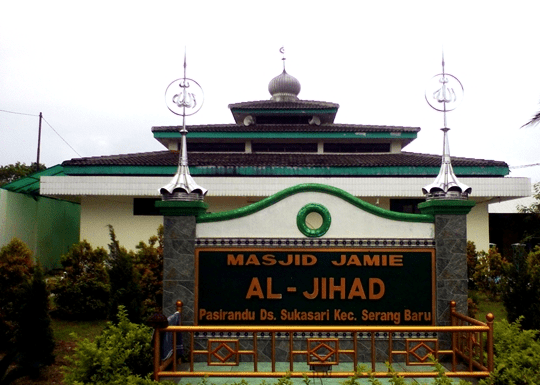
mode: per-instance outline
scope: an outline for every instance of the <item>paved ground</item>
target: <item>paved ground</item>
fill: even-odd
[[[290,380],[294,385],[341,385],[348,378],[335,378],[315,376],[306,364],[302,363],[295,363],[294,368],[295,372],[304,372],[309,374],[309,384],[307,384],[305,378],[291,378]],[[196,363],[194,368],[195,370],[241,372],[253,372],[253,363],[242,363],[238,366],[226,367],[207,367],[205,363]],[[238,383],[242,380],[242,377],[211,377],[207,379],[208,384],[222,385]],[[245,378],[246,382],[251,385],[258,385],[264,383],[268,385],[277,383],[278,379],[274,378],[264,378]],[[433,384],[435,380],[428,378],[407,378],[406,382],[412,384]],[[199,377],[184,377],[177,382],[184,385],[200,383],[203,379]],[[347,371],[353,370],[352,363],[343,363],[332,368],[332,372]],[[271,372],[271,363],[258,363],[258,372]],[[288,372],[290,368],[288,363],[276,363],[276,371]],[[404,364],[394,363],[392,366],[395,371],[411,371]],[[433,366],[415,366],[414,371],[434,371]],[[371,384],[370,379],[358,379],[356,384]],[[386,366],[381,363],[376,366],[376,371],[386,371]],[[384,385],[391,384],[390,379],[377,379]],[[363,364],[367,371],[371,369],[371,364]],[[186,364],[182,364],[182,370],[189,370]],[[455,379],[452,381],[457,384],[459,380]],[[176,379],[170,378],[174,381]]]

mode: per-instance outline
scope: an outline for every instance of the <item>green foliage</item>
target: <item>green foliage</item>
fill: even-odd
[[[69,252],[61,257],[61,263],[65,272],[52,290],[55,295],[55,301],[57,308],[57,314],[60,318],[84,320],[103,319],[107,316],[110,288],[108,275],[105,266],[107,255],[106,251],[101,248],[93,249],[87,241],[82,241],[72,246]]]
[[[162,287],[163,277],[163,226],[159,225],[157,236],[151,236],[147,244],[142,241],[136,246],[136,252],[134,256],[134,265],[139,274],[140,281],[140,286],[142,293],[143,300],[142,305],[142,315],[143,319],[147,319],[155,312],[159,310],[162,306],[163,286]]]
[[[118,320],[117,324],[110,322],[101,334],[92,342],[86,339],[80,342],[76,349],[73,357],[69,358],[71,364],[65,368],[65,383],[77,385],[88,384],[146,384],[155,383],[149,378],[152,370],[153,357],[151,343],[153,329],[140,324],[131,323],[124,307],[120,306],[117,316]]]
[[[470,241],[467,241],[467,246],[466,250],[467,258],[467,265],[468,287],[470,291],[476,289],[476,284],[474,278],[474,274],[476,270],[476,267],[478,263],[478,254],[476,250],[476,246],[474,242]]]
[[[502,288],[500,284],[505,267],[509,263],[502,256],[494,246],[486,253],[482,251],[478,253],[477,263],[473,277],[474,282],[477,287],[492,299],[498,298],[501,292]]]
[[[446,376],[445,369],[441,363],[439,362],[438,362],[430,353],[429,358],[434,365],[436,372],[438,373],[433,382],[436,385],[452,385],[456,383]],[[460,379],[458,383],[460,385],[471,385],[471,383],[465,380],[461,379]]]
[[[482,385],[502,385],[513,384],[517,385],[534,384],[540,384],[540,343],[538,339],[540,336],[539,331],[533,330],[521,330],[520,322],[509,323],[505,320],[494,324],[494,349],[495,355],[494,364],[495,368],[489,377],[479,383]]]
[[[382,385],[381,381],[374,377],[372,372],[367,370],[366,366],[358,364],[355,371],[354,375],[341,382],[340,383],[340,384],[345,385],[360,385],[359,379],[368,375],[369,377],[368,381],[372,384],[377,385]]]
[[[390,384],[397,385],[406,385],[407,383],[404,378],[397,375],[397,373],[390,363],[386,362],[385,364],[387,367],[389,374],[390,372],[391,377],[389,380]]]
[[[311,380],[306,373],[303,373],[302,378],[303,376],[302,382],[306,385],[311,385]]]
[[[26,294],[27,286],[31,283],[33,272],[33,266],[32,253],[28,247],[20,240],[14,238],[11,242],[0,249],[0,343],[0,347],[10,346],[8,345],[14,341],[14,334],[17,328],[17,320],[20,319],[20,309],[18,305],[22,302]]]
[[[109,245],[108,272],[110,283],[111,294],[109,312],[109,320],[116,321],[116,315],[120,306],[124,306],[130,316],[130,321],[138,323],[142,321],[141,312],[142,295],[139,283],[139,273],[134,269],[133,257],[133,253],[128,251],[123,247],[121,247],[116,237],[113,227],[109,224],[109,230],[111,241]]]
[[[533,187],[534,192],[532,195],[535,200],[531,205],[527,206],[518,205],[517,208],[520,213],[529,214],[540,214],[540,183],[535,183]]]
[[[468,294],[467,304],[468,306],[467,311],[467,315],[470,317],[475,318],[479,311],[479,305],[480,299],[477,293],[476,292],[471,290]]]
[[[532,214],[531,218],[526,216],[525,221],[527,229],[524,237],[523,242],[532,243],[533,245],[539,243],[540,235],[540,183],[536,183],[533,187],[534,191],[533,196],[534,202],[528,206],[518,205],[517,209],[520,213],[525,214]]]
[[[55,345],[52,329],[48,303],[49,299],[49,293],[46,287],[43,270],[39,264],[34,267],[32,282],[28,289],[26,301],[20,304],[21,312],[23,316],[20,322],[19,335],[17,339],[17,344],[29,348],[23,352],[23,356],[24,360],[32,361],[32,367],[42,364],[50,365],[54,361],[53,352]]]
[[[294,384],[292,380],[291,379],[290,372],[287,372],[285,376],[278,379],[276,383],[276,385],[292,385]]]
[[[15,239],[0,250],[0,284],[2,292],[0,299],[1,352],[5,354],[0,361],[0,384],[4,385],[24,376],[37,376],[41,368],[52,364],[54,360],[53,352],[55,345],[52,332],[48,306],[48,293],[41,267],[33,265],[30,251],[23,242]]]
[[[61,258],[61,262],[64,269],[64,274],[51,280],[51,290],[55,295],[56,315],[63,319],[86,320],[109,318],[114,321],[120,304],[126,308],[132,322],[141,322],[161,308],[162,296],[163,266],[163,229],[161,225],[158,229],[158,235],[150,237],[148,244],[141,241],[137,246],[137,252],[128,251],[120,245],[113,228],[109,226],[111,241],[109,245],[109,255],[103,248],[93,249],[85,240],[73,246],[69,253]]]
[[[0,187],[7,184],[29,175],[33,173],[38,171],[36,167],[36,162],[30,164],[29,166],[24,163],[18,162],[17,163],[4,166],[0,166]],[[46,169],[45,165],[40,163],[39,167],[39,171]]]
[[[508,314],[508,318],[511,322],[516,320],[522,316],[521,326],[525,329],[540,329],[540,247],[537,246],[531,253],[527,254],[523,247],[515,247],[511,262],[505,265],[504,276],[502,284],[503,290],[502,296],[503,302]]]

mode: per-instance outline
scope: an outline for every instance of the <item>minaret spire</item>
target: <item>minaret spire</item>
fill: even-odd
[[[434,182],[422,188],[422,190],[427,199],[467,199],[469,194],[472,192],[472,188],[460,182],[454,173],[451,163],[450,150],[448,138],[447,116],[447,112],[451,111],[457,107],[463,94],[463,87],[457,78],[445,72],[445,68],[444,51],[442,52],[442,73],[433,77],[430,85],[435,85],[435,89],[427,87],[425,97],[427,102],[433,109],[443,112],[443,117],[444,127],[440,129],[443,133],[443,150],[441,166],[439,173]]]
[[[181,142],[178,166],[177,171],[170,183],[163,187],[159,190],[163,200],[192,201],[203,200],[208,190],[197,184],[190,174],[188,163],[186,117],[194,114],[201,109],[204,98],[202,89],[198,83],[186,76],[187,68],[185,51],[184,56],[184,77],[172,82],[168,87],[165,94],[166,104],[170,111],[177,115],[182,115],[182,128],[178,131],[181,135]]]

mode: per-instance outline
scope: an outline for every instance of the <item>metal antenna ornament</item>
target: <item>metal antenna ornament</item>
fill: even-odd
[[[463,98],[464,91],[461,83],[457,78],[452,75],[445,73],[445,68],[444,55],[443,53],[442,64],[442,73],[434,76],[430,81],[425,92],[425,97],[428,104],[437,111],[443,112],[444,119],[443,138],[443,151],[441,167],[439,173],[434,182],[422,188],[422,190],[427,200],[436,199],[467,199],[469,194],[472,192],[472,188],[460,182],[454,173],[451,163],[448,135],[449,128],[447,126],[447,112],[454,110],[459,104]]]
[[[166,104],[170,111],[177,115],[181,115],[183,119],[182,127],[179,131],[181,135],[181,144],[178,167],[177,171],[170,183],[160,189],[159,191],[164,201],[202,201],[208,190],[197,184],[190,174],[188,165],[187,142],[186,116],[192,115],[199,111],[202,106],[204,99],[204,95],[202,89],[198,83],[192,79],[186,77],[186,55],[184,55],[184,77],[172,82],[167,88],[165,94],[165,98]]]

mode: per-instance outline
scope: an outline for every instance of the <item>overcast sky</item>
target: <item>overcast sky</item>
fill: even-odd
[[[460,106],[448,115],[451,155],[505,161],[511,166],[540,163],[540,126],[521,128],[540,108],[540,1],[495,2],[491,1],[214,1],[21,1],[0,0],[0,111],[0,165],[36,161],[39,111],[70,147],[44,122],[42,129],[41,162],[50,167],[70,158],[153,151],[165,149],[151,136],[151,126],[181,124],[181,118],[171,113],[164,104],[164,92],[169,83],[183,75],[184,46],[187,50],[188,77],[195,79],[205,90],[205,104],[197,114],[187,120],[188,124],[234,123],[227,104],[269,98],[267,87],[270,80],[282,71],[280,47],[285,46],[287,72],[297,78],[302,86],[301,99],[340,103],[336,123],[388,125],[421,127],[418,138],[404,150],[441,155],[443,116],[429,107],[424,98],[424,89],[430,78],[441,72],[441,53],[444,47],[446,71],[460,79],[465,89],[465,96]],[[512,170],[511,176],[528,176],[540,182],[540,166]]]

